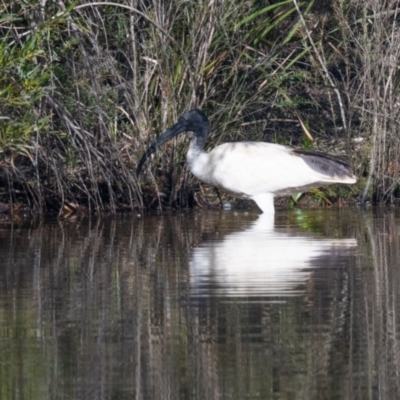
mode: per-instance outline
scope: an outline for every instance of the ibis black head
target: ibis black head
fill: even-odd
[[[193,109],[184,113],[181,117],[177,124],[182,123],[186,125],[185,131],[189,132],[193,132],[197,137],[202,137],[206,138],[208,136],[210,129],[209,121],[207,117],[201,110],[197,109]]]
[[[200,144],[203,145],[210,131],[210,127],[208,119],[202,111],[197,109],[193,109],[184,113],[175,125],[174,125],[162,134],[146,151],[142,157],[137,167],[136,176],[138,177],[141,171],[143,165],[149,156],[156,151],[157,148],[172,138],[182,133],[188,132],[192,132]]]

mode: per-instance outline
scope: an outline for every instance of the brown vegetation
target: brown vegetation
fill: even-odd
[[[255,1],[168,2],[164,1],[81,2],[77,7],[71,3],[43,0],[30,6],[20,1],[1,3],[0,46],[0,203],[22,204],[37,212],[52,210],[66,212],[77,207],[91,211],[138,209],[161,204],[183,208],[201,202],[202,186],[185,170],[185,138],[175,142],[156,155],[142,180],[138,182],[133,173],[137,162],[147,145],[184,111],[194,107],[202,108],[210,118],[214,133],[207,146],[234,140],[263,140],[321,150],[348,157],[360,179],[357,188],[339,189],[330,195],[337,198],[358,198],[392,202],[397,195],[400,176],[397,166],[399,159],[399,139],[396,133],[399,109],[397,68],[400,48],[398,1],[354,0],[345,3],[335,0],[301,3],[294,0],[260,4]],[[315,142],[306,137],[311,131]]]

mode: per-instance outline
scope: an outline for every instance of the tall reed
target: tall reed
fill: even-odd
[[[188,174],[184,162],[187,139],[181,138],[165,146],[146,167],[144,176],[139,183],[133,173],[139,158],[147,146],[188,108],[201,107],[210,118],[214,134],[207,145],[211,147],[225,141],[240,140],[264,140],[315,148],[343,155],[351,154],[361,179],[359,190],[364,190],[364,199],[372,194],[377,200],[394,198],[400,174],[396,128],[397,112],[397,3],[368,0],[367,7],[355,0],[345,3],[336,0],[302,3],[292,0],[260,5],[257,1],[164,1],[124,0],[118,3],[85,1],[78,3],[46,1],[29,5],[19,1],[1,3],[3,18],[0,25],[0,176],[1,202],[26,203],[38,211],[82,206],[98,211],[142,208],[146,206],[167,204],[179,207],[195,204],[203,190],[201,184]],[[311,131],[315,139],[312,143],[307,137]]]

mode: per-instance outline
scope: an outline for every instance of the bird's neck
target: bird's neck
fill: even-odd
[[[205,137],[201,136],[193,136],[190,142],[190,143],[187,155],[188,162],[190,163],[190,161],[196,159],[200,154],[204,153]]]
[[[194,136],[191,141],[189,147],[187,154],[187,161],[189,169],[196,177],[202,180],[207,182],[207,177],[203,176],[207,169],[208,158],[208,154],[204,150],[204,145],[205,139]]]

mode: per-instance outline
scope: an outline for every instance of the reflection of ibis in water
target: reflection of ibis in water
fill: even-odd
[[[333,239],[316,237],[296,231],[291,233],[286,229],[281,232],[272,229],[273,219],[267,214],[263,214],[249,229],[227,235],[221,239],[204,243],[192,251],[190,261],[190,279],[191,295],[196,296],[282,296],[294,295],[299,293],[300,286],[310,278],[310,268],[318,268],[318,265],[324,266],[326,260],[331,265],[339,261],[339,257],[346,254],[357,245],[356,239]]]
[[[273,200],[274,196],[285,195],[303,192],[321,186],[336,183],[344,183],[351,184],[356,182],[356,178],[348,165],[332,156],[327,154],[293,149],[282,145],[260,142],[249,142],[227,143],[218,146],[208,153],[203,150],[205,142],[210,132],[209,121],[203,112],[195,109],[185,113],[174,126],[169,129],[154,142],[147,150],[140,161],[136,172],[138,176],[145,161],[156,149],[170,139],[184,132],[193,132],[193,137],[191,141],[187,155],[187,159],[190,171],[199,179],[206,183],[229,192],[238,197],[254,200],[263,212],[274,213],[274,207]]]

